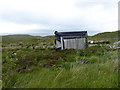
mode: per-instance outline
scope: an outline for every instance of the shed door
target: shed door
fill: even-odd
[[[85,47],[85,38],[76,38],[74,39],[64,39],[64,48],[67,49],[73,48],[74,49],[84,49]]]

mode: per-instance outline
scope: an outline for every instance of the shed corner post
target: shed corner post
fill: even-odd
[[[61,41],[61,50],[63,50],[63,37],[62,36],[60,37]]]

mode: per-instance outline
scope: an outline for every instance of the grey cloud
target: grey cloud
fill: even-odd
[[[37,17],[37,15],[33,13],[27,12],[13,11],[15,12],[3,12],[2,15],[2,20],[11,22],[19,24],[39,24],[37,25],[42,24],[48,26],[52,26],[53,28],[56,27],[61,27],[57,29],[66,30],[71,30],[69,29],[73,30],[77,30],[82,29],[84,28],[84,24],[85,24],[83,19],[79,17],[70,19],[60,19],[58,18],[56,19],[53,17],[48,16],[50,15],[46,16],[38,15]]]
[[[50,17],[46,17],[42,16],[43,15],[38,16],[35,14],[31,12],[19,11],[11,11],[7,12],[2,12],[2,17],[1,15],[2,20],[12,22],[19,24],[37,24],[41,23],[44,24],[48,23],[51,18]]]
[[[78,16],[73,18],[57,18],[57,19],[49,15],[43,15],[41,14],[39,15],[35,13],[26,11],[15,11],[9,10],[11,11],[3,11],[1,17],[2,20],[8,22],[6,21],[11,22],[19,24],[38,24],[38,25],[40,24],[50,27],[49,29],[42,29],[32,30],[28,30],[31,31],[27,33],[32,33],[38,35],[38,34],[41,35],[53,35],[55,30],[62,31],[73,31],[84,30],[88,31],[89,35],[93,35],[95,33],[102,32],[102,26],[99,30],[98,27],[94,25],[96,24],[90,22],[90,21],[85,20],[85,19],[84,15],[83,17]],[[105,7],[106,12],[109,8],[110,9],[116,5],[116,3],[102,2],[86,2],[82,3],[80,2],[76,4],[76,7],[80,9],[88,8],[92,6],[99,5],[99,4],[104,6],[102,7]]]

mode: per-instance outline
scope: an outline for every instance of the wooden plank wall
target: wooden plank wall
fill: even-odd
[[[75,39],[64,39],[65,50],[66,49],[71,49],[69,48],[80,49],[85,49],[85,38],[77,38]]]

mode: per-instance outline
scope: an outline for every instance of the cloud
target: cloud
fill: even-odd
[[[98,32],[108,31],[112,31],[117,30],[118,24],[117,25],[118,17],[118,13],[117,6],[118,0],[73,0],[2,0],[0,4],[0,25],[3,27],[0,27],[0,33],[11,33],[9,32],[18,33],[22,33],[20,32],[29,33],[40,33],[41,36],[43,33],[47,35],[52,34],[53,34],[53,32],[57,30],[60,31],[66,31],[85,30],[87,31],[92,35]]]
[[[34,26],[33,24],[31,25],[27,24],[29,25],[22,24],[24,25],[18,24],[17,24],[9,22],[5,23],[7,22],[0,22],[1,27],[0,25],[1,31],[0,32],[3,33],[29,33],[27,32],[33,33],[29,30],[35,29],[39,29],[37,28],[42,29],[46,29],[46,27],[41,25],[42,26],[38,25],[35,24]]]

